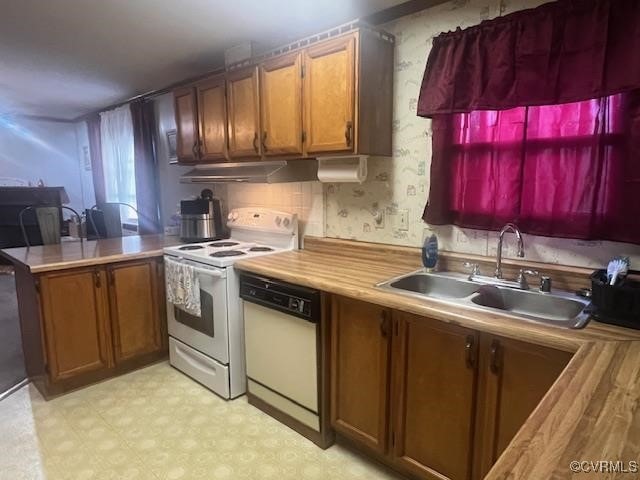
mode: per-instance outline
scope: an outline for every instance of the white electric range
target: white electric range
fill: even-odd
[[[243,313],[239,296],[239,279],[232,265],[238,260],[272,254],[298,248],[298,222],[295,214],[257,208],[239,208],[229,212],[227,225],[230,230],[230,238],[218,241],[181,245],[164,248],[165,260],[182,263],[194,267],[200,286],[200,316],[195,316],[167,301],[170,364],[196,380],[224,398],[234,398],[246,393],[246,382]]]

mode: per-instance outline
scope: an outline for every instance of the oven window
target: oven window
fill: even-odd
[[[176,321],[177,321],[214,339],[214,320],[213,299],[212,295],[200,289],[201,316],[192,315],[179,308],[174,305],[174,314]]]

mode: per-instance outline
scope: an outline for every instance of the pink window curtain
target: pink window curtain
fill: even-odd
[[[522,107],[501,111],[485,111],[433,116],[433,151],[430,194],[423,218],[430,224],[453,224],[465,227],[496,230],[509,221],[516,222],[523,231],[537,235],[586,239],[606,239],[640,244],[640,155],[640,122],[638,93],[615,95],[597,99],[558,105]]]
[[[478,110],[503,110],[520,106],[534,106],[574,102],[607,96],[640,88],[640,0],[557,0],[532,9],[523,10],[464,29],[441,34],[434,39],[425,70],[418,103],[418,115],[428,117],[440,114],[468,112]]]

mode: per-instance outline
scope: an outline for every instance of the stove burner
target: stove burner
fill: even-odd
[[[215,252],[210,254],[210,257],[217,257],[215,258],[224,257],[228,257],[244,255],[246,253],[238,250],[224,250],[222,251]]]
[[[253,247],[248,250],[251,252],[264,252],[273,251],[274,249],[270,247],[264,247],[256,246],[258,247]]]
[[[227,247],[237,246],[238,244],[237,242],[225,241],[221,241],[219,242],[215,242],[208,245],[210,247],[218,248]]]
[[[188,246],[183,246],[179,248],[179,250],[184,251],[197,250],[202,249],[205,247],[198,245],[186,245]]]

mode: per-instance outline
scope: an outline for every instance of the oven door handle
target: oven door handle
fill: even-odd
[[[204,274],[209,275],[213,277],[222,278],[223,276],[222,272],[215,270],[205,269],[192,266],[187,264],[187,265],[192,267],[196,273]]]
[[[222,271],[216,269],[212,269],[200,268],[190,263],[185,262],[183,257],[178,257],[176,258],[169,258],[169,260],[179,264],[185,265],[193,268],[196,273],[205,274],[214,277],[218,278],[222,278],[224,275]]]

